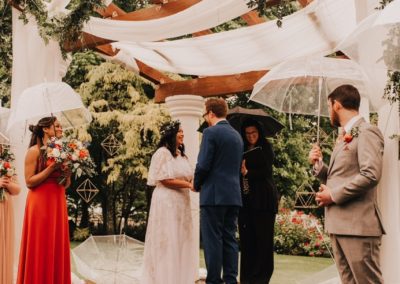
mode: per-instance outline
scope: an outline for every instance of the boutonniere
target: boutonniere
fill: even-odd
[[[355,127],[351,129],[350,133],[346,133],[343,138],[345,143],[347,144],[351,142],[352,141],[354,137],[358,137],[359,135],[359,127]]]

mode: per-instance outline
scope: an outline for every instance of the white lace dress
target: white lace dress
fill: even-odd
[[[187,158],[181,156],[173,157],[167,148],[162,147],[155,152],[152,158],[148,176],[148,185],[156,186],[152,196],[151,204],[145,242],[144,255],[142,284],[192,284],[195,280],[195,254],[199,252],[194,247],[193,225],[191,215],[189,189],[173,189],[163,186],[160,181],[163,180],[176,178],[190,181],[193,177],[193,171]]]

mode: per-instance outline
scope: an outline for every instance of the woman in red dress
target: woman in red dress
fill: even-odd
[[[25,178],[26,184],[29,189],[26,204],[19,263],[17,284],[71,284],[70,249],[68,219],[65,190],[70,184],[70,173],[63,173],[63,176],[67,175],[64,184],[59,184],[59,178],[62,174],[59,163],[46,163],[42,146],[47,144],[48,138],[53,137],[61,138],[63,133],[60,124],[55,117],[45,117],[40,120],[36,126],[30,125],[29,129],[32,133],[30,145],[25,158]]]

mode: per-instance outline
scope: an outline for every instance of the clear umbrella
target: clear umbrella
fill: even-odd
[[[140,284],[141,268],[143,257],[144,243],[124,235],[111,235],[109,236],[92,236],[72,250],[72,255],[75,262],[77,272],[86,279],[94,282],[97,284]]]
[[[293,60],[286,61],[273,68],[255,84],[250,99],[279,111],[293,114],[316,115],[318,119],[317,141],[319,142],[319,124],[320,116],[329,116],[327,100],[328,95],[337,87],[343,84],[350,84],[356,87],[359,91],[361,96],[369,98],[368,85],[368,78],[359,65],[350,60],[321,57],[304,57]]]
[[[7,108],[1,107],[0,105],[0,144],[4,144],[4,143],[8,144],[9,140],[8,136],[6,134],[6,128],[10,110]]]
[[[384,9],[378,11],[361,21],[354,31],[347,36],[335,49],[342,51],[350,58],[362,66],[371,79],[372,92],[376,93],[375,101],[382,104],[386,101],[381,98],[387,99],[393,103],[399,95],[400,61],[400,0],[396,0],[386,5]]]
[[[335,48],[342,51],[353,60],[364,66],[370,66],[376,68],[382,68],[390,70],[400,70],[400,0],[395,0],[387,5],[384,9],[378,11],[364,19],[349,36],[348,36]]]
[[[25,89],[20,96],[15,106],[13,105],[12,107],[7,129],[10,130],[13,126],[23,124],[26,126],[31,123],[33,124],[37,122],[40,118],[53,115],[57,117],[64,129],[76,127],[91,122],[91,114],[85,107],[82,102],[80,95],[75,92],[69,85],[63,82],[50,82],[36,85],[32,87]]]

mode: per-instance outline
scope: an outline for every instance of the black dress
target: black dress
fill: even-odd
[[[272,168],[274,156],[271,144],[267,143],[258,148],[244,155],[248,172],[246,176],[249,186],[249,191],[246,195],[243,190],[243,178],[242,181],[242,192],[243,206],[240,211],[239,218],[239,228],[241,253],[240,270],[240,284],[264,284],[269,283],[271,277],[274,269],[273,248],[274,228],[275,218],[278,207],[278,200],[276,188],[272,178]]]

